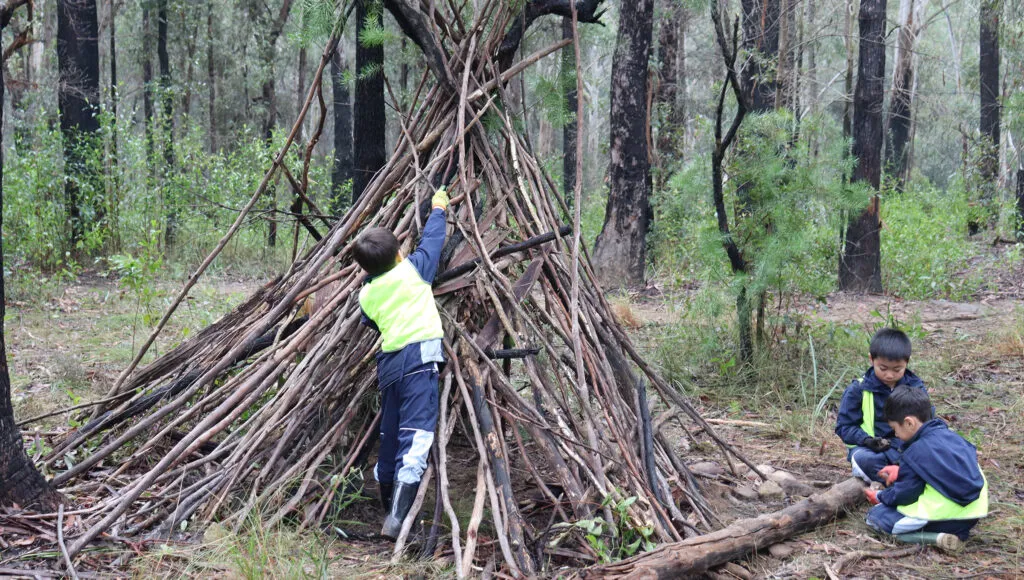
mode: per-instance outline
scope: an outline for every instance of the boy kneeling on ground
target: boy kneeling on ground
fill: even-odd
[[[869,359],[872,365],[862,377],[857,379],[846,388],[841,401],[835,431],[849,449],[847,458],[851,463],[853,475],[869,483],[873,481],[882,482],[875,474],[883,467],[899,463],[900,452],[903,442],[884,421],[883,409],[890,394],[897,387],[906,386],[926,392],[924,384],[908,367],[911,355],[911,340],[899,329],[885,328],[878,331],[871,340],[869,348]]]
[[[987,483],[978,463],[975,447],[949,428],[943,420],[934,418],[931,402],[927,394],[920,389],[900,387],[892,392],[885,405],[885,420],[901,440],[905,441],[900,465],[883,467],[878,473],[890,487],[881,491],[864,489],[869,501],[876,506],[869,510],[866,521],[871,528],[907,543],[934,545],[947,550],[958,550],[974,525],[988,513],[988,492]]]

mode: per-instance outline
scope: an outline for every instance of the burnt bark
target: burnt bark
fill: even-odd
[[[357,78],[353,106],[353,149],[355,158],[351,201],[355,203],[376,173],[386,162],[386,125],[383,70],[384,62],[384,46],[366,46],[357,36],[355,56]],[[383,15],[379,10],[375,10],[369,0],[358,0],[356,7],[356,21],[360,31],[367,23],[367,18],[371,17],[376,26],[383,26]]]
[[[148,3],[142,3],[142,18],[142,64],[141,62],[143,85],[143,109],[146,159],[147,163],[152,163],[154,146],[153,130],[154,110],[152,94],[153,78],[153,72],[151,51],[152,47],[151,15]]]
[[[157,55],[158,59],[161,112],[160,127],[160,135],[163,157],[163,169],[160,173],[165,179],[174,165],[173,134],[174,123],[173,118],[173,101],[171,91],[171,76],[168,47],[168,19],[167,0],[159,0],[157,6]],[[168,190],[164,188],[164,201],[166,216],[164,239],[166,248],[173,248],[176,242],[178,215],[176,199],[168,195]]]
[[[858,72],[854,100],[852,153],[856,161],[852,177],[852,182],[863,182],[876,192],[880,186],[883,131],[882,117],[885,65],[885,28],[886,0],[862,0],[858,17],[860,38]],[[847,226],[844,251],[840,258],[839,271],[839,286],[841,290],[865,293],[880,293],[882,289],[880,261],[881,252],[880,235],[879,198],[874,194],[865,210],[851,220]]]
[[[659,27],[658,50],[659,74],[660,80],[656,97],[660,119],[657,143],[656,141],[659,183],[668,178],[672,168],[679,160],[674,158],[678,155],[679,132],[686,115],[679,102],[679,49],[682,24],[682,9],[675,0],[664,0]]]
[[[913,53],[916,42],[917,27],[914,0],[901,0],[900,11],[900,27],[897,41],[891,95],[888,129],[886,133],[886,147],[885,154],[886,172],[894,178],[897,190],[902,191],[907,178],[908,164],[907,148],[910,138],[910,130],[914,80]]]
[[[83,238],[86,222],[97,220],[97,208],[102,207],[102,203],[96,204],[96,180],[88,166],[89,151],[94,147],[99,128],[97,115],[100,96],[97,8],[94,0],[61,0],[58,5],[58,33],[57,44],[59,79],[58,97],[65,163],[65,178],[64,189],[69,225],[69,247],[74,249]]]
[[[563,125],[562,135],[563,139],[563,195],[571,209],[574,200],[573,194],[575,187],[577,158],[576,157],[578,124],[579,120],[575,116],[578,106],[578,99],[576,79],[576,65],[574,51],[567,49],[562,51],[561,70],[560,74],[563,91],[563,109],[571,114],[570,120]],[[570,16],[562,19],[562,39],[573,39],[572,20]]]
[[[647,71],[653,32],[653,0],[640,0],[622,4],[612,71],[610,162],[609,174],[611,184],[602,231],[597,238],[594,250],[595,271],[608,288],[644,284],[646,263],[646,239],[653,213],[650,202],[652,185],[646,129],[649,113],[647,105],[648,79]]]
[[[497,52],[496,60],[501,70],[506,70],[512,65],[513,59],[525,33],[534,22],[539,18],[546,15],[555,15],[572,18],[572,5],[571,0],[530,0],[525,3],[522,11],[515,19],[504,36]],[[600,19],[604,12],[602,8],[603,0],[576,0],[577,21],[581,23],[600,23]]]
[[[844,79],[844,93],[845,97],[842,118],[844,138],[849,139],[852,133],[852,113],[854,78],[854,39],[852,28],[853,11],[857,0],[846,0],[846,8],[844,12],[844,30],[843,35],[846,52],[846,73]]]
[[[743,48],[749,55],[741,72],[742,84],[752,113],[772,111],[775,106],[775,95],[777,84],[776,73],[779,51],[779,40],[780,0],[742,0],[743,22]]]
[[[207,74],[209,130],[209,148],[211,153],[216,153],[217,149],[217,130],[216,107],[216,77],[213,26],[213,0],[209,0],[207,4],[206,40],[207,42]]]
[[[330,212],[338,216],[346,206],[346,200],[342,199],[342,192],[345,182],[351,179],[353,174],[352,107],[349,86],[345,77],[348,66],[343,52],[342,43],[339,42],[331,61],[332,101],[334,120],[334,157],[333,161]]]
[[[1002,6],[1001,0],[982,0],[980,4],[980,57],[979,62],[980,84],[980,129],[982,136],[981,174],[982,178],[982,199],[989,202],[994,196],[999,166],[1000,122],[999,85],[1000,56],[999,45],[999,25]]]
[[[3,213],[0,209],[0,506],[15,504],[25,507],[36,507],[49,510],[55,506],[59,496],[35,467],[25,451],[20,429],[16,424],[11,397],[11,384],[6,353],[4,320],[6,314],[5,295],[4,291]],[[23,3],[15,1],[0,8],[0,30],[6,27],[15,9]],[[3,105],[5,93],[4,67],[0,66],[0,141],[3,134]],[[3,206],[3,168],[4,148],[0,147],[0,208]]]

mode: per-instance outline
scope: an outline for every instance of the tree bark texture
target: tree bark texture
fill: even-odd
[[[301,109],[306,97],[305,77],[307,65],[307,51],[304,46],[299,48],[298,61],[298,68],[297,73],[298,79],[296,107],[296,118]],[[304,140],[304,124],[300,126],[297,138],[300,142]]]
[[[797,112],[796,106],[797,74],[798,74],[796,56],[800,45],[796,20],[797,4],[796,0],[778,0],[780,5],[779,24],[779,38],[777,63],[775,101],[775,109],[786,109]]]
[[[742,82],[751,113],[772,111],[775,106],[776,76],[776,65],[779,53],[779,34],[780,0],[742,0],[743,20],[743,48],[749,55],[741,72]]]
[[[1017,235],[1018,239],[1024,238],[1024,210],[1024,167],[1018,167],[1016,174],[1016,197]]]
[[[896,178],[896,188],[901,191],[907,178],[908,164],[907,147],[910,139],[914,78],[913,53],[915,48],[918,24],[916,16],[915,0],[900,0],[899,20],[900,24],[895,52],[888,127],[886,134],[886,172]]]
[[[334,157],[332,171],[332,195],[330,207],[333,214],[339,215],[345,206],[346,200],[341,199],[344,183],[353,177],[353,152],[352,107],[349,87],[345,74],[348,68],[343,50],[343,44],[339,42],[331,61],[332,101],[334,124]]]
[[[862,0],[859,13],[859,34],[860,38],[858,72],[854,100],[852,153],[855,159],[852,182],[864,182],[877,192],[880,184],[883,131],[882,117],[885,67],[885,30],[886,0]],[[871,199],[867,208],[848,223],[846,232],[845,247],[839,264],[839,285],[841,290],[865,293],[877,293],[882,291],[880,260],[881,251],[880,234],[879,198],[875,195]]]
[[[648,76],[647,71],[652,39],[653,13],[653,0],[640,0],[622,4],[612,71],[610,162],[610,190],[603,227],[595,242],[594,257],[596,274],[607,287],[643,285],[646,263],[646,239],[653,213],[650,202],[652,186],[646,129],[649,113],[647,107]]]
[[[377,172],[386,162],[386,125],[383,70],[384,62],[384,53],[383,46],[364,46],[357,35],[355,56],[357,77],[353,108],[353,148],[355,160],[353,175],[352,198],[354,204]],[[357,0],[356,9],[356,20],[359,31],[366,25],[368,15],[375,18],[377,26],[383,26],[383,14],[378,10],[373,9],[370,0]]]
[[[863,491],[864,485],[859,479],[851,478],[833,486],[828,490],[803,500],[780,511],[738,521],[721,530],[675,543],[666,544],[656,549],[619,562],[585,570],[580,576],[586,578],[627,578],[660,579],[690,578],[703,574],[711,568],[751,554],[793,536],[810,531],[832,521],[866,500]]]
[[[153,70],[151,52],[152,48],[151,11],[147,3],[143,3],[141,11],[142,17],[142,60],[141,64],[143,85],[143,117],[145,136],[146,163],[151,163],[153,155],[153,127],[154,111],[152,95]]]
[[[61,0],[58,5],[58,32],[57,45],[59,77],[58,99],[65,160],[65,200],[70,228],[69,246],[74,249],[84,234],[86,221],[91,221],[96,217],[94,208],[86,207],[94,201],[83,196],[94,192],[82,191],[81,184],[93,182],[87,163],[86,147],[92,146],[99,129],[99,122],[96,116],[100,93],[97,8],[94,0]]]
[[[679,105],[679,50],[682,22],[682,7],[674,0],[664,0],[662,10],[662,15],[659,25],[658,52],[659,73],[660,81],[656,98],[660,119],[657,144],[657,158],[660,172],[659,176],[660,180],[667,180],[671,165],[670,160],[678,155],[679,132],[685,119],[684,111]]]
[[[846,8],[844,12],[844,44],[846,51],[846,73],[844,79],[844,92],[845,96],[842,121],[844,138],[849,139],[852,133],[852,113],[854,78],[854,38],[852,30],[852,22],[855,9],[857,5],[857,0],[846,0]]]
[[[981,164],[982,186],[983,199],[987,200],[993,198],[998,171],[998,155],[1000,140],[1000,78],[999,24],[1002,5],[1000,0],[982,0],[980,4],[980,59],[979,63],[980,81],[980,130],[983,137],[983,144]]]
[[[217,153],[217,130],[216,107],[216,77],[214,35],[213,32],[213,0],[209,0],[207,6],[207,74],[209,130],[209,148],[211,153]]]
[[[562,51],[561,72],[561,83],[563,90],[563,106],[565,111],[571,114],[571,119],[563,125],[563,196],[571,208],[574,201],[573,193],[575,189],[576,167],[576,145],[578,121],[575,115],[578,107],[578,99],[576,77],[576,65],[574,52],[567,48]],[[562,17],[562,39],[573,39],[572,24],[572,18]]]
[[[51,508],[55,503],[56,494],[25,452],[20,429],[16,424],[11,397],[11,385],[6,353],[4,322],[5,318],[3,240],[0,236],[0,506],[15,504],[25,507]],[[3,105],[5,89],[4,67],[0,66],[0,140],[3,134]],[[0,208],[3,206],[3,168],[4,148],[0,147]],[[0,13],[0,31],[5,27],[12,8],[6,7]],[[0,209],[0,234],[3,230],[3,215]]]
[[[168,17],[167,0],[159,0],[157,6],[157,50],[159,73],[160,98],[161,108],[160,131],[164,165],[161,175],[165,175],[169,173],[174,163],[173,140],[174,131],[173,104],[171,89],[172,84],[168,48]],[[167,248],[173,248],[176,242],[178,214],[176,206],[176,201],[168,189],[164,187],[164,200],[166,219],[164,240]]]

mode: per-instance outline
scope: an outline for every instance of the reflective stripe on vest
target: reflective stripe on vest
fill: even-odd
[[[872,392],[866,390],[862,392],[862,411],[863,417],[861,425],[861,429],[867,433],[871,437],[875,437],[875,412],[874,397]],[[847,448],[853,448],[858,446],[848,444]]]
[[[965,506],[961,506],[952,500],[944,496],[929,484],[925,485],[924,491],[915,503],[904,506],[897,506],[897,511],[906,516],[931,521],[979,519],[988,515],[988,491],[987,480],[982,472],[984,484],[978,499]]]
[[[364,312],[376,324],[382,335],[382,351],[395,352],[412,343],[443,338],[443,329],[433,296],[431,285],[424,281],[410,261],[404,260],[391,270],[369,282],[359,292],[359,303]]]

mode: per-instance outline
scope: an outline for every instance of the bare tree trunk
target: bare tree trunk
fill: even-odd
[[[306,96],[306,85],[307,51],[305,46],[301,46],[299,50],[298,59],[298,69],[297,73],[298,77],[297,96],[297,106],[296,113],[300,111]],[[300,141],[304,140],[304,128],[305,122],[300,127],[296,138]]]
[[[678,105],[679,39],[682,9],[675,0],[663,0],[662,5],[662,14],[659,26],[658,55],[660,83],[656,97],[657,111],[660,118],[658,136],[656,143],[658,174],[659,185],[669,177],[672,167],[678,163],[678,134],[682,118]]]
[[[95,105],[100,102],[99,77],[98,24],[95,0],[61,0],[58,4],[58,30],[57,49],[60,80],[58,94],[65,163],[65,200],[70,228],[68,248],[75,249],[83,238],[86,225],[84,221],[98,218],[95,211],[102,203],[97,204],[98,190],[95,176],[88,165],[88,149],[96,146],[99,124]],[[82,212],[85,205],[93,205],[93,211]]]
[[[816,15],[816,0],[806,0],[805,15],[805,28],[806,32],[804,46],[806,57],[805,81],[806,93],[804,104],[812,115],[817,111],[818,92],[817,75],[817,61],[816,48],[817,44]]]
[[[1018,240],[1024,239],[1024,166],[1018,166],[1016,173],[1016,202],[1017,230],[1017,236]]]
[[[918,24],[915,18],[915,0],[900,0],[900,9],[899,18],[900,26],[895,51],[890,109],[886,135],[886,172],[896,178],[896,189],[902,191],[907,178],[907,145],[909,141],[914,80],[913,55],[916,42],[916,31]]]
[[[796,52],[799,45],[797,38],[797,30],[795,17],[796,11],[796,0],[779,0],[780,4],[778,53],[776,79],[776,92],[774,102],[774,109],[788,109],[795,112],[796,94],[796,70]]]
[[[980,0],[980,60],[979,64],[980,80],[980,130],[983,137],[981,163],[981,200],[989,206],[995,197],[1000,143],[1000,106],[998,101],[1000,93],[1000,77],[999,25],[1002,8],[1002,0]]]
[[[859,31],[860,39],[858,73],[854,104],[853,135],[852,153],[856,161],[852,182],[865,182],[876,192],[880,185],[883,132],[882,116],[885,66],[885,28],[886,0],[862,0],[859,15]],[[876,194],[871,199],[868,207],[847,225],[845,247],[839,263],[839,286],[841,290],[865,293],[878,293],[882,291],[880,260],[881,253],[880,236],[879,198]]]
[[[20,429],[16,424],[11,398],[11,384],[6,353],[4,321],[6,312],[4,296],[4,266],[3,237],[0,235],[0,506],[15,504],[25,507],[38,507],[49,511],[55,506],[59,497],[50,485],[35,467],[25,451]],[[0,65],[0,143],[3,135],[5,80],[4,67]],[[5,28],[18,4],[11,2],[0,7],[0,32]],[[3,168],[4,148],[0,146],[0,234],[3,228]],[[67,7],[59,6],[62,13]],[[64,50],[68,50],[67,45],[61,45]],[[96,61],[98,82],[98,57]],[[62,33],[59,38],[66,41]],[[71,115],[70,109],[64,117]],[[66,18],[65,13],[59,18]],[[93,13],[95,22],[95,9]]]
[[[160,173],[161,177],[166,217],[164,241],[167,249],[173,248],[176,243],[177,225],[178,219],[177,200],[171,190],[166,187],[166,179],[172,170],[174,163],[173,137],[174,133],[173,102],[171,91],[172,82],[170,68],[168,46],[168,21],[167,0],[158,0],[157,7],[158,11],[157,52],[158,59],[161,111],[160,130],[164,160],[163,169]]]
[[[273,132],[276,127],[278,112],[276,101],[276,75],[274,63],[276,54],[276,44],[283,30],[289,16],[293,0],[283,0],[276,18],[270,22],[266,35],[260,47],[261,58],[266,68],[261,90],[261,100],[265,108],[265,115],[263,127],[263,134],[268,146],[272,143]],[[277,207],[277,187],[269,187],[268,192],[270,203],[271,217],[268,223],[267,247],[276,247],[278,226],[276,213]],[[268,15],[269,8],[265,6],[255,8],[260,15]]]
[[[334,119],[334,159],[332,171],[332,189],[331,212],[339,216],[345,206],[345,201],[341,197],[345,182],[351,180],[353,172],[352,109],[349,87],[345,75],[348,67],[344,57],[343,45],[339,42],[331,61],[332,100]]]
[[[746,99],[750,106],[750,112],[754,113],[771,111],[775,107],[777,78],[770,63],[778,62],[780,28],[780,0],[741,0],[743,15],[743,49],[751,54],[741,72],[742,84],[747,95]]]
[[[353,110],[354,115],[353,136],[353,147],[355,158],[352,193],[352,203],[356,202],[375,174],[386,163],[386,146],[385,139],[386,125],[383,70],[384,58],[383,46],[366,46],[359,40],[357,34],[355,62],[357,78]],[[383,26],[383,17],[379,9],[373,8],[369,0],[357,0],[356,9],[356,21],[360,31],[365,24],[367,16],[373,15],[378,26]]]
[[[154,121],[153,90],[152,50],[151,9],[148,3],[142,3],[142,67],[143,89],[143,106],[146,156],[146,162],[152,165],[154,150],[154,129],[153,125]]]
[[[210,154],[217,153],[217,133],[216,110],[216,74],[214,46],[213,23],[213,0],[208,0],[207,7],[207,28],[206,32],[207,48],[207,69],[209,132],[209,144]]]
[[[107,214],[110,236],[108,247],[112,252],[120,251],[119,202],[119,184],[117,168],[119,159],[118,146],[119,131],[118,122],[118,107],[119,103],[116,43],[116,22],[117,4],[116,0],[109,0],[109,34],[110,82],[109,86],[110,102],[112,116],[110,138],[110,145],[107,168],[108,173],[107,180],[108,185],[106,196]]]
[[[857,4],[857,0],[846,0],[846,8],[844,16],[844,43],[846,51],[846,72],[844,86],[843,133],[844,138],[849,139],[852,133],[853,100],[855,48],[852,24],[853,18]]]
[[[649,112],[647,108],[648,77],[647,70],[652,38],[653,14],[653,0],[623,3],[612,70],[610,190],[603,227],[595,243],[594,255],[595,271],[607,287],[642,285],[645,278],[646,256],[646,239],[652,216],[650,197],[652,186],[646,129]]]
[[[571,209],[574,202],[573,192],[575,188],[576,168],[576,142],[579,120],[575,116],[578,103],[575,56],[573,51],[567,49],[562,51],[562,55],[560,77],[563,90],[563,107],[571,116],[571,120],[563,125],[562,135],[563,169],[563,196]],[[572,24],[572,18],[562,17],[562,39],[573,39]]]
[[[746,556],[789,538],[827,524],[865,501],[863,491],[864,485],[860,480],[852,478],[835,485],[830,489],[776,512],[738,521],[719,531],[664,545],[652,551],[643,553],[628,559],[584,571],[583,578],[622,578],[669,579],[697,577],[714,567]]]

